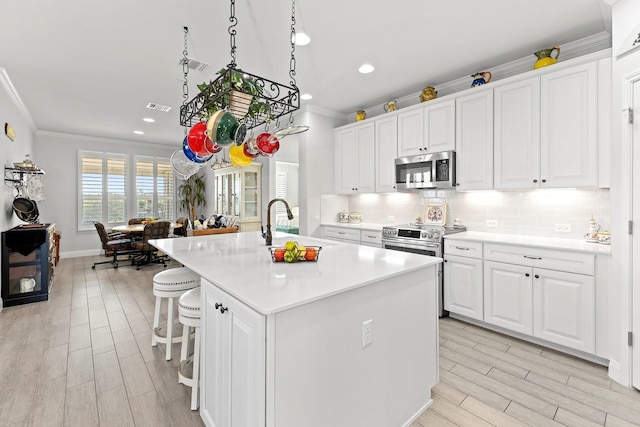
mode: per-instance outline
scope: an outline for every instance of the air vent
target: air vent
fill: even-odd
[[[146,107],[146,108],[155,110],[159,110],[165,112],[167,112],[171,110],[171,108],[170,106],[166,106],[154,103],[149,103]]]
[[[188,66],[189,70],[202,71],[206,70],[209,66],[209,64],[199,60],[187,57],[186,59]],[[184,57],[179,60],[178,65],[183,66],[185,62],[185,58]]]

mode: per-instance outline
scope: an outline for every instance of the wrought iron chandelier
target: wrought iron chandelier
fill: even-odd
[[[298,133],[309,129],[305,126],[293,126],[293,119],[292,114],[300,108],[300,94],[296,82],[295,35],[295,0],[292,0],[291,21],[291,51],[289,75],[291,80],[287,85],[244,71],[237,67],[236,60],[236,47],[235,38],[237,33],[236,28],[238,22],[235,16],[235,0],[230,0],[230,19],[231,24],[228,28],[231,50],[231,62],[219,72],[219,76],[208,84],[199,85],[200,92],[191,100],[183,103],[180,109],[180,125],[187,127],[191,127],[202,121],[206,121],[216,111],[225,110],[229,111],[249,129],[270,123],[282,116],[290,114],[288,131],[282,130],[281,136]]]

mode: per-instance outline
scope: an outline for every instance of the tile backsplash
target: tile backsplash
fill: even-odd
[[[603,231],[610,230],[611,217],[609,189],[546,189],[544,190],[510,191],[488,191],[458,192],[454,190],[428,190],[412,193],[369,194],[349,196],[322,196],[321,207],[321,219],[322,223],[337,222],[337,214],[342,210],[362,213],[362,222],[386,224],[403,224],[414,220],[416,216],[424,217],[425,203],[445,201],[448,206],[447,223],[451,225],[456,217],[470,230],[512,234],[532,235],[549,237],[580,238],[589,229],[589,220],[593,216]],[[571,231],[567,232],[556,231],[556,225],[569,226]],[[498,223],[495,227],[486,226],[488,220]]]

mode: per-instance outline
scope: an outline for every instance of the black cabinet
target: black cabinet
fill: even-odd
[[[54,270],[54,224],[29,224],[15,227],[2,233],[2,264],[1,273],[2,277],[1,292],[3,303],[6,307],[15,305],[47,300],[53,282]]]

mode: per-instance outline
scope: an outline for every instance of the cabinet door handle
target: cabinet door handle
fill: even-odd
[[[525,273],[526,278],[527,277],[530,277],[530,274],[529,273]]]
[[[543,258],[539,257],[536,257],[524,255],[524,258],[535,260],[540,260]]]
[[[338,232],[339,235],[343,235],[346,233],[342,232]]]
[[[533,182],[536,183],[539,181],[536,179],[534,179]]]
[[[538,276],[537,274],[533,276],[537,279],[539,278],[539,275]]]
[[[445,258],[444,262],[448,262]]]
[[[455,248],[459,250],[470,250],[469,248],[456,246]]]
[[[456,186],[460,186],[460,184],[458,183],[456,183]]]
[[[546,183],[546,179],[542,179],[542,183]]]
[[[215,309],[219,309],[222,314],[226,311],[229,309],[225,307],[220,303],[215,303]]]

